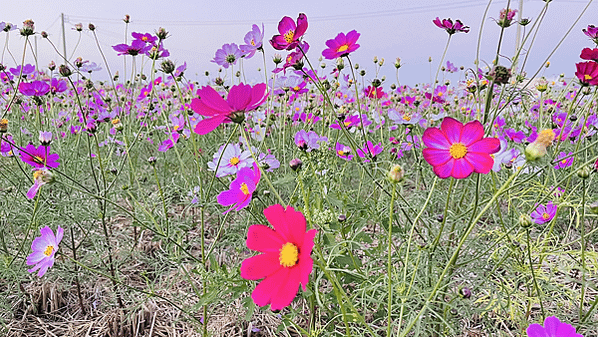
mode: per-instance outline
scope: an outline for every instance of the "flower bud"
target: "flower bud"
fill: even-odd
[[[273,62],[277,65],[281,63],[282,61],[282,56],[280,54],[276,53],[277,54],[274,54],[273,58]]]
[[[71,76],[72,72],[68,66],[64,64],[63,64],[59,66],[59,71],[60,75],[64,77],[68,77]]]
[[[39,131],[39,138],[40,144],[44,146],[48,146],[51,143],[52,139],[52,132],[49,132]]]
[[[161,69],[164,73],[168,74],[172,74],[175,70],[175,64],[170,60],[163,60],[161,64]]]
[[[587,179],[590,175],[590,169],[589,167],[584,165],[584,166],[578,169],[577,173],[578,177],[582,178],[583,179]]]
[[[397,57],[394,64],[395,68],[398,69],[402,66],[401,63],[401,59],[398,57]]]
[[[20,31],[20,34],[23,36],[29,36],[34,34],[34,29],[35,29],[33,20],[28,19],[23,22],[23,26]]]
[[[123,125],[119,118],[116,118],[111,121],[111,122],[116,131],[122,131],[123,129]]]
[[[43,31],[40,33],[42,38],[48,38],[48,33],[45,31]]]
[[[6,133],[8,129],[8,120],[4,118],[2,119],[0,119],[0,133]]]
[[[546,147],[536,143],[537,142],[533,142],[533,143],[528,144],[524,151],[527,161],[534,161],[543,157],[546,153]]]
[[[155,166],[155,164],[157,160],[157,158],[153,156],[152,156],[147,159],[149,164],[152,166]]]
[[[291,160],[289,164],[292,170],[294,171],[298,171],[301,167],[302,166],[302,162],[299,158],[295,158]]]
[[[397,183],[403,180],[404,176],[404,172],[403,168],[399,165],[394,165],[391,170],[387,173],[387,178],[393,183]]]
[[[345,65],[344,67],[344,62],[342,58],[338,58],[337,61],[337,62],[336,66],[339,71],[343,69],[344,69]]]
[[[165,28],[160,27],[156,33],[156,35],[160,40],[164,40],[168,37],[168,33],[165,29]]]
[[[125,15],[123,21],[126,23],[130,23],[130,15],[126,14],[128,15]]]
[[[521,214],[519,218],[519,225],[524,228],[526,228],[530,227],[533,223],[533,222],[530,215],[526,214]]]
[[[459,293],[461,296],[461,297],[465,299],[469,299],[471,296],[471,290],[467,287],[462,287],[464,288],[459,289]]]
[[[94,24],[90,23],[88,24],[88,28],[90,31],[94,31],[96,27],[95,26]]]
[[[81,32],[83,28],[83,24],[81,23],[77,23],[76,25],[75,23],[74,29],[79,32]]]
[[[340,214],[338,217],[338,222],[342,222],[341,223],[345,221],[346,221],[347,218],[345,214]]]

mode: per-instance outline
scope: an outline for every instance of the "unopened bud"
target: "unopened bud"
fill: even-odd
[[[582,178],[583,179],[587,179],[590,175],[590,169],[589,167],[584,165],[584,166],[579,169],[578,169],[577,173],[578,177]]]
[[[88,24],[88,28],[90,31],[94,31],[96,27],[95,26],[94,24],[90,23]]]
[[[524,228],[526,228],[530,227],[533,223],[533,222],[530,215],[526,214],[521,214],[519,218],[519,225]]]
[[[399,165],[394,165],[391,170],[387,173],[387,178],[393,183],[397,183],[403,180],[404,176],[404,172],[403,168]]]
[[[301,167],[302,166],[302,162],[299,158],[295,158],[291,160],[289,164],[292,170],[294,171],[298,171]]]
[[[39,140],[40,144],[44,146],[48,146],[51,143],[52,139],[52,132],[48,131],[47,132],[41,131],[39,131]]]
[[[468,287],[464,287],[459,290],[459,294],[460,294],[462,298],[467,299],[469,299],[471,296],[471,291]]]
[[[68,66],[63,64],[59,66],[59,71],[60,75],[64,77],[68,77],[71,76],[72,72],[69,68]]]
[[[152,156],[147,159],[149,164],[152,166],[155,166],[155,164],[157,160],[157,158],[153,156]]]

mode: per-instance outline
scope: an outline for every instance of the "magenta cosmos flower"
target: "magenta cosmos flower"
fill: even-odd
[[[44,81],[37,80],[28,83],[24,82],[20,83],[18,88],[20,93],[26,96],[43,96],[49,92],[50,92],[50,85]]]
[[[280,34],[273,36],[270,42],[274,49],[281,50],[285,49],[290,50],[294,48],[298,45],[299,41],[307,29],[308,27],[308,23],[306,15],[304,13],[300,13],[297,19],[297,24],[291,18],[287,16],[283,17],[278,26],[278,30]]]
[[[526,329],[528,337],[583,337],[583,335],[576,333],[576,328],[569,324],[562,322],[555,316],[546,317],[544,323],[544,327],[539,324],[532,324]]]
[[[124,44],[120,44],[112,46],[114,50],[118,52],[118,55],[128,55],[135,56],[140,54],[144,54],[150,50],[152,46],[150,45],[146,45],[146,42],[137,39],[132,41],[131,45]]]
[[[449,35],[453,35],[457,32],[461,32],[468,33],[469,31],[469,26],[464,26],[460,20],[456,20],[455,24],[450,18],[448,19],[444,19],[441,21],[438,16],[433,22],[437,27],[441,28],[446,30]]]
[[[253,170],[246,167],[242,168],[238,171],[236,179],[231,182],[229,190],[220,193],[217,198],[218,203],[223,206],[227,206],[234,205],[223,213],[224,215],[234,209],[239,211],[247,206],[251,201],[253,192],[255,191],[259,182],[261,176],[260,169],[254,161]]]
[[[258,26],[255,24],[252,25],[252,30],[245,35],[244,40],[245,44],[240,46],[239,47],[243,54],[245,58],[249,59],[249,58],[253,57],[256,51],[261,49],[263,45],[264,31],[264,27],[263,22],[261,31]]]
[[[39,169],[44,168],[56,168],[61,164],[56,161],[60,158],[58,154],[50,154],[50,146],[46,146],[40,145],[37,149],[34,145],[30,144],[21,149],[20,153],[22,161],[34,167]]]
[[[314,228],[306,232],[306,220],[302,213],[289,206],[285,209],[282,205],[277,204],[264,209],[264,214],[269,222],[273,225],[274,229],[264,225],[253,225],[248,229],[247,248],[264,253],[244,260],[241,266],[241,277],[251,280],[263,279],[256,287],[252,293],[252,298],[257,306],[264,306],[271,303],[271,310],[280,310],[289,305],[296,295],[300,283],[304,291],[309,280],[309,275],[313,268],[313,261],[310,255],[314,244],[314,239],[317,232]]]
[[[49,268],[53,266],[55,259],[55,254],[62,239],[64,231],[59,225],[55,236],[54,233],[48,226],[40,229],[41,236],[33,240],[31,247],[33,252],[27,257],[27,265],[34,265],[34,268],[28,270],[28,272],[32,273],[39,269],[38,274],[39,278],[43,276]]]
[[[582,29],[583,33],[591,39],[592,41],[598,45],[598,27],[596,27],[593,25],[588,25],[587,29]]]
[[[581,62],[576,64],[576,70],[575,74],[581,83],[582,86],[598,85],[598,62],[589,61],[587,62]]]
[[[360,45],[356,43],[360,35],[360,34],[353,30],[346,34],[342,33],[342,32],[337,35],[336,38],[332,39],[326,41],[326,45],[330,48],[323,50],[322,55],[327,59],[334,59],[349,55],[352,52],[358,49]]]
[[[542,224],[546,223],[550,221],[555,217],[557,210],[557,205],[553,204],[551,200],[545,206],[540,204],[536,204],[536,208],[530,215],[535,224]]]
[[[452,176],[457,179],[462,179],[466,178],[473,172],[487,174],[492,169],[494,161],[490,154],[497,153],[500,149],[500,141],[496,138],[484,138],[484,130],[482,124],[478,121],[473,121],[464,125],[460,122],[450,117],[445,117],[442,122],[440,129],[431,127],[426,129],[422,137],[422,141],[428,147],[423,152],[424,159],[432,166],[435,174],[439,177],[444,179]]]
[[[192,110],[201,115],[207,117],[197,123],[194,131],[200,135],[204,135],[210,132],[223,123],[228,123],[233,120],[240,123],[244,120],[244,113],[253,110],[264,103],[268,95],[266,92],[267,87],[265,83],[256,84],[254,87],[241,83],[231,87],[226,100],[222,98],[218,92],[209,86],[205,86],[197,90],[197,94],[200,98],[194,98],[191,103]]]
[[[598,62],[598,48],[591,49],[589,48],[584,48],[581,53],[580,56],[580,58],[585,60],[589,60],[593,61]]]

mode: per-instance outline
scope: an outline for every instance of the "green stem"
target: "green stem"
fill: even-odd
[[[387,272],[388,282],[387,286],[388,296],[387,306],[388,314],[387,337],[391,337],[392,316],[391,318],[392,312],[392,235],[393,217],[394,215],[393,210],[393,206],[395,201],[396,183],[393,183],[392,188],[391,197],[391,201],[389,207],[388,242],[388,253]]]

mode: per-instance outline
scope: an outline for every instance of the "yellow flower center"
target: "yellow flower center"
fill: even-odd
[[[253,47],[254,46],[256,45],[253,39],[250,41],[250,43]]]
[[[344,44],[345,45],[340,46],[337,51],[339,52],[343,52],[347,50],[348,50],[349,46],[348,48],[348,45]]]
[[[248,195],[250,194],[248,189],[248,185],[247,187],[246,183],[242,183],[240,187],[240,190],[244,193],[242,194]]]
[[[34,156],[33,159],[36,163],[42,164],[44,163],[44,159],[42,157],[38,156]]]
[[[405,114],[402,118],[404,119],[402,120],[409,121],[411,120],[411,116],[407,114]]]
[[[543,212],[542,217],[544,220],[548,220],[550,217],[551,216],[547,213],[544,213]]]
[[[540,144],[546,147],[552,144],[552,142],[555,138],[555,134],[553,130],[551,129],[545,129],[540,132],[535,142],[536,144]]]
[[[293,40],[294,36],[294,32],[293,30],[289,30],[284,34],[284,38],[287,43],[291,43]]]
[[[464,157],[467,153],[467,147],[461,143],[456,143],[452,144],[449,150],[450,155],[455,159],[459,159]]]
[[[40,178],[43,174],[44,173],[43,170],[38,170],[33,173],[34,180],[36,180]]]
[[[565,159],[564,158],[561,162],[562,164],[566,164],[567,160]]]
[[[230,159],[229,162],[231,165],[236,166],[240,161],[241,160],[237,157],[234,157]]]
[[[146,42],[147,40],[148,42],[148,37],[144,36],[143,35],[142,40]]]
[[[300,90],[299,86],[296,86],[292,89],[295,91],[299,91]]]
[[[280,250],[279,261],[282,266],[287,267],[292,267],[297,264],[299,251],[298,252],[298,248],[292,243],[288,242],[284,244]]]
[[[344,124],[347,128],[351,123],[350,121],[345,121]]]
[[[44,252],[44,255],[48,256],[52,256],[51,255],[54,249],[54,247],[50,245],[48,246],[47,247]]]
[[[438,92],[438,94],[436,94],[440,97],[443,96],[443,92]]]
[[[584,77],[585,80],[592,80],[592,76],[591,76],[587,74],[585,74]]]
[[[344,156],[345,154],[345,152],[341,150],[338,150],[337,153],[339,156]]]

